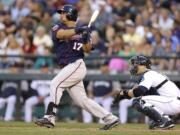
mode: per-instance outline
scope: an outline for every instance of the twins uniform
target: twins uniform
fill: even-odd
[[[84,86],[82,81],[86,74],[86,67],[84,61],[83,62],[84,55],[82,47],[83,46],[82,42],[82,38],[81,35],[76,35],[64,40],[56,38],[56,32],[60,29],[71,29],[65,25],[61,24],[58,24],[53,27],[53,33],[52,31],[53,36],[53,40],[58,63],[62,68],[60,72],[55,76],[51,83],[51,90],[50,94],[54,103],[57,105],[59,104],[63,92],[66,88],[67,91],[74,101],[77,104],[84,109],[91,113],[95,116],[99,118],[102,118],[106,116],[110,113],[104,109],[99,105],[92,100],[87,97],[85,91]],[[54,112],[58,111],[54,107]]]
[[[154,106],[157,110],[159,113],[167,115],[174,115],[180,113],[180,91],[178,87],[171,81],[165,76],[155,71],[150,70],[146,72],[145,72],[139,84],[141,86],[143,86],[147,88],[148,89],[147,96],[142,96],[142,98],[141,99],[145,101],[145,106]]]

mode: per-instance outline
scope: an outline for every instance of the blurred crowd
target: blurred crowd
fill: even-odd
[[[108,69],[120,72],[127,71],[128,67],[128,59],[124,59],[124,57],[130,57],[138,54],[142,54],[149,56],[165,57],[165,59],[153,59],[153,68],[160,70],[180,70],[180,59],[171,59],[167,57],[180,57],[180,4],[179,0],[0,0],[0,55],[4,55],[0,59],[0,69],[18,67],[41,69],[44,67],[50,68],[54,66],[54,61],[52,57],[47,58],[41,57],[34,58],[12,57],[5,57],[8,55],[41,55],[48,56],[53,54],[53,43],[51,37],[51,27],[60,21],[59,14],[56,13],[56,10],[66,4],[72,4],[76,6],[79,12],[79,17],[77,23],[78,26],[87,25],[93,12],[97,9],[100,10],[100,14],[92,27],[91,38],[92,36],[92,43],[95,49],[89,56],[120,56],[111,58],[108,63]],[[49,98],[48,89],[49,91],[49,81],[36,80],[31,82],[22,81],[19,88],[16,82],[9,81],[1,82],[0,103],[0,109],[3,108],[5,103],[7,103],[7,108],[4,119],[6,121],[13,120],[13,112],[14,114],[18,89],[20,88],[22,92],[18,94],[22,97],[22,103],[24,107],[24,120],[28,122],[32,121],[32,108],[39,103],[44,103],[46,108]],[[103,105],[106,95],[112,96],[113,88],[117,86],[110,82],[101,81],[99,82],[91,82],[87,88],[90,92],[89,96],[97,97],[101,94],[102,99],[97,98],[97,102],[102,102]],[[124,112],[125,115],[119,114],[120,118],[126,118],[120,123],[126,123],[127,119],[127,108],[132,103],[126,103],[122,102],[118,105],[126,108],[123,110],[119,110],[119,112]],[[92,88],[103,84],[102,88],[108,86],[107,91],[111,93],[96,93],[92,96]],[[110,110],[110,106],[112,102],[112,98],[109,98],[108,103],[105,107]],[[88,121],[93,121],[90,116]],[[87,117],[83,119],[85,123]]]
[[[100,14],[92,27],[92,41],[93,45],[96,49],[89,55],[114,56],[132,56],[138,54],[143,54],[149,56],[165,57],[168,56],[174,57],[179,56],[180,48],[180,4],[178,0],[134,0],[7,0],[0,0],[0,55],[21,55],[25,54],[40,55],[48,55],[53,54],[53,43],[51,37],[51,29],[52,25],[59,22],[60,18],[56,11],[59,8],[65,4],[73,4],[78,8],[79,14],[77,25],[87,25],[94,10],[98,9],[100,10]],[[46,65],[53,67],[53,59],[29,59],[6,57],[1,57],[0,62],[0,68],[16,66],[20,67],[23,66],[27,68],[30,67],[39,68]],[[155,59],[153,62],[155,68],[162,70],[162,69],[171,70],[176,70],[180,68],[180,63],[178,59]],[[110,62],[109,67],[113,70],[122,71],[127,70],[127,60],[114,58]]]

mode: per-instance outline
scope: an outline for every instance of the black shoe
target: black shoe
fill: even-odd
[[[117,120],[109,124],[104,125],[101,129],[100,127],[100,130],[109,130],[118,125],[119,124],[119,120]]]
[[[42,119],[38,119],[35,121],[35,125],[36,124],[39,126],[43,126],[49,128],[53,128],[55,125],[52,123],[46,118],[40,118]]]
[[[156,129],[163,129],[164,130],[173,128],[175,126],[172,121],[173,120],[167,119],[166,120],[161,122],[157,122],[153,121],[149,126],[149,129],[155,130]]]
[[[158,126],[157,125],[157,129],[170,129],[174,127],[175,126],[171,120],[168,121]]]
[[[156,122],[152,120],[150,120],[149,123],[149,129],[154,130],[152,129],[156,129],[154,128],[158,126],[158,122]]]

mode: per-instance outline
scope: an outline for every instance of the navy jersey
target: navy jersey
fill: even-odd
[[[82,47],[83,46],[82,41],[82,36],[80,35],[75,35],[68,39],[60,39],[56,38],[56,34],[59,29],[70,29],[73,27],[67,27],[66,25],[60,24],[56,24],[52,29],[52,37],[54,44],[54,48],[58,64],[61,65],[66,65],[75,61],[79,59],[84,58],[84,55]]]
[[[100,97],[104,96],[112,91],[113,85],[112,87],[112,82],[110,81],[94,81],[93,86],[93,92],[94,96]]]

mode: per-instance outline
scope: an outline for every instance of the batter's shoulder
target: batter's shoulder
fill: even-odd
[[[57,24],[53,24],[52,29],[52,31],[57,31],[59,29],[63,28],[63,24],[59,23]]]

